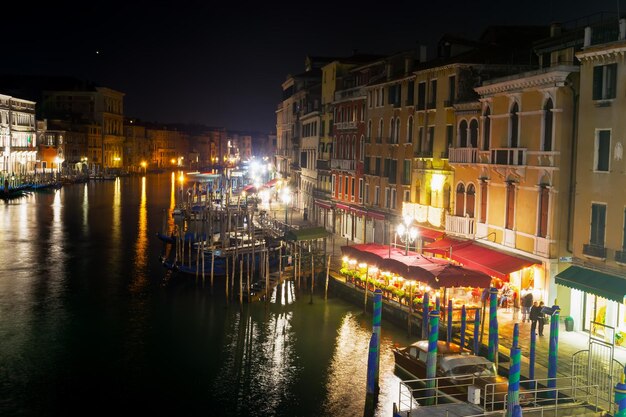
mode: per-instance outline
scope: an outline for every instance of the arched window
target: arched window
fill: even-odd
[[[519,117],[518,113],[519,111],[519,107],[516,101],[511,108],[510,119],[510,148],[517,148],[519,145]]]
[[[552,144],[553,122],[553,104],[551,99],[549,98],[546,103],[544,107],[544,129],[543,142],[542,151],[552,151]]]
[[[459,183],[457,186],[456,191],[456,208],[455,215],[461,217],[464,215],[465,195],[465,187],[463,183]]]
[[[489,150],[490,146],[490,108],[486,107],[484,114],[483,133],[483,142],[482,149],[485,150]]]
[[[340,145],[338,141],[338,139],[335,135],[333,142],[337,145],[332,148],[331,149],[334,158],[337,159],[338,155],[337,154],[337,149],[341,148],[340,147]],[[334,148],[334,152],[333,150]]]
[[[367,131],[367,136],[370,140],[371,142],[372,134],[372,121],[370,120],[368,120]]]
[[[383,136],[383,132],[384,124],[382,117],[379,121],[378,135],[377,138],[378,138],[377,142],[381,143],[380,142]]]
[[[356,135],[353,135],[351,146],[351,158],[352,160],[356,160],[357,158],[357,142]]]
[[[461,148],[466,148],[468,144],[467,141],[467,133],[468,127],[467,122],[466,120],[462,120],[459,126],[459,135],[458,133],[460,149]]]
[[[470,218],[474,218],[475,208],[475,188],[473,184],[469,184],[467,188],[466,195],[465,211]]]
[[[393,116],[390,120],[389,129],[389,139],[388,143],[396,143],[395,134],[395,122]]]
[[[473,148],[477,148],[478,144],[478,123],[476,119],[472,119],[469,126],[470,134],[470,143],[469,145]]]
[[[408,119],[407,128],[407,143],[413,143],[413,118],[411,115]]]
[[[480,222],[485,223],[487,222],[487,215],[488,193],[488,185],[487,181],[482,180],[480,184],[481,195],[480,196]]]
[[[365,139],[363,135],[361,135],[361,138],[359,146],[359,160],[362,161],[364,160],[364,156],[365,154],[364,150],[365,146]]]

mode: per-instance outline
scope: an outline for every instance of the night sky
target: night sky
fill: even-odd
[[[68,75],[90,80],[125,93],[125,115],[150,121],[196,123],[238,130],[275,131],[275,111],[281,96],[281,84],[287,75],[303,72],[305,56],[349,56],[354,51],[371,54],[388,54],[412,48],[419,44],[427,45],[432,58],[437,40],[446,32],[477,38],[487,25],[546,25],[554,21],[565,22],[603,11],[615,13],[626,10],[626,0],[596,0],[454,1],[364,2],[342,1],[329,2],[303,1],[280,2],[202,1],[156,1],[123,2],[113,1],[63,5],[57,2],[25,3],[21,13],[3,16],[3,51],[0,74]]]

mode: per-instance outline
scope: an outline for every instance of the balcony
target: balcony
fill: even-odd
[[[490,151],[490,163],[498,165],[523,166],[527,165],[526,164],[526,157],[527,149],[523,148],[492,148]]]
[[[473,239],[475,235],[475,219],[471,217],[467,217],[455,216],[447,215],[445,221],[445,227],[446,233],[452,234],[469,238],[469,239]]]
[[[341,130],[356,129],[357,127],[357,122],[355,121],[348,121],[346,122],[338,122],[334,124],[336,130]]]
[[[626,264],[626,251],[615,251],[615,261],[618,263],[622,264]]]
[[[316,163],[316,169],[321,170],[330,170],[330,162],[327,160],[317,160]]]
[[[606,259],[607,250],[606,247],[593,244],[583,244],[583,255],[590,257],[602,259]]]
[[[535,238],[535,242],[534,253],[537,255],[542,256],[548,258],[550,257],[550,240],[546,238],[540,237],[539,236]]]
[[[556,151],[527,151],[527,166],[544,167],[558,167],[560,163],[560,152]]]
[[[338,159],[332,159],[331,161],[331,165],[332,169],[342,170],[349,171],[354,171],[356,168],[356,161],[354,160]]]
[[[432,150],[423,150],[421,151],[415,151],[414,153],[414,157],[419,158],[431,158],[433,157],[433,153]]]
[[[449,163],[468,163],[472,164],[478,161],[478,148],[449,148]]]

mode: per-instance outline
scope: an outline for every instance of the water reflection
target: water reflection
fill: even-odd
[[[83,234],[86,235],[89,233],[89,224],[88,220],[89,206],[89,188],[88,183],[85,183],[83,189],[82,213],[83,219]]]
[[[372,332],[371,327],[366,326],[352,313],[346,314],[338,331],[334,352],[329,369],[327,383],[328,396],[324,409],[328,411],[328,415],[336,416],[349,415],[364,410],[367,373],[367,363],[369,348],[369,343]],[[391,340],[383,336],[381,342],[379,381],[380,391],[376,416],[386,416],[392,414],[393,403],[398,401],[400,379],[393,374],[395,363],[393,356]]]
[[[167,232],[168,234],[174,232],[175,224],[173,216],[171,214],[175,208],[176,204],[175,200],[176,188],[176,179],[175,174],[173,171],[171,175],[170,199],[169,211],[163,215],[167,216],[167,223],[168,227]]]
[[[147,279],[146,273],[147,271],[147,260],[148,238],[147,233],[148,225],[146,201],[146,178],[145,176],[141,178],[141,188],[137,232],[137,237],[135,245],[135,250],[133,270],[132,281],[130,287],[131,292],[135,293],[141,291],[145,286]]]

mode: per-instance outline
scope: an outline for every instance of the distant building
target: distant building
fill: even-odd
[[[24,175],[35,171],[37,160],[37,140],[35,116],[35,102],[0,94],[0,171],[5,175]]]

